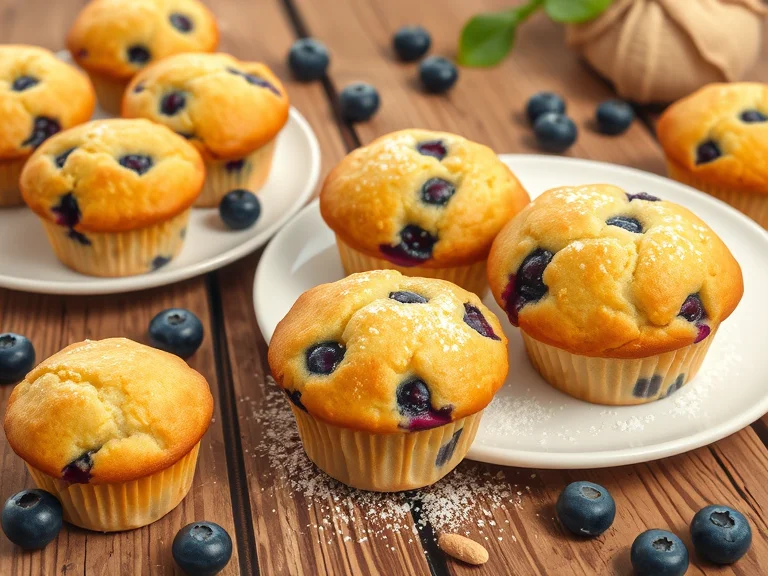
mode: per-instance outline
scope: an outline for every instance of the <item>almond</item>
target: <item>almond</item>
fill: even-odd
[[[489,553],[481,544],[463,536],[456,534],[441,534],[438,539],[438,546],[447,554],[452,557],[473,565],[480,565],[486,563],[489,558]]]

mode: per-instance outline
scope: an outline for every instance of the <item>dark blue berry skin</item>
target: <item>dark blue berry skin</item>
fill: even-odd
[[[0,335],[0,383],[11,383],[20,381],[33,367],[35,363],[35,351],[33,345],[26,337],[13,333],[4,333]]]
[[[157,348],[174,354],[185,359],[193,355],[203,341],[204,333],[203,325],[197,316],[188,310],[175,308],[165,310],[156,315],[151,321],[149,327],[149,337],[151,345]]]
[[[439,56],[432,56],[424,59],[419,66],[419,77],[425,90],[434,94],[441,94],[450,90],[459,78],[459,71],[455,64],[446,58]]]
[[[573,121],[565,115],[554,113],[546,113],[539,116],[534,125],[534,132],[538,145],[543,149],[550,152],[560,153],[565,151],[573,145],[577,139],[578,133],[577,127]]]
[[[633,233],[643,233],[643,226],[637,219],[625,216],[615,216],[606,220],[606,225],[615,226]]]
[[[57,536],[62,526],[63,518],[62,505],[51,493],[37,489],[22,491],[10,497],[5,503],[2,513],[2,529],[10,541],[24,549],[42,549]]]
[[[654,529],[645,531],[638,536],[632,544],[630,556],[635,576],[682,576],[686,573],[689,563],[689,556],[688,551],[683,542],[675,535],[667,531]]]
[[[397,56],[401,61],[408,62],[416,61],[427,53],[431,45],[431,38],[428,32],[422,26],[403,26],[394,33],[393,40],[393,47]]]
[[[10,88],[14,91],[23,91],[36,85],[40,82],[38,79],[32,76],[25,75],[15,78]]]
[[[197,522],[185,526],[177,533],[172,545],[172,552],[174,560],[187,576],[213,576],[219,573],[228,563],[232,554],[232,541],[227,532],[220,526],[212,522]]]
[[[608,135],[617,135],[626,131],[630,126],[634,120],[635,116],[634,111],[628,103],[620,100],[608,100],[600,104],[596,110],[596,122],[599,132]]]
[[[313,374],[327,375],[335,371],[344,358],[346,350],[342,343],[331,341],[315,344],[306,351],[306,366],[308,371]]]
[[[369,120],[376,112],[380,105],[380,98],[377,90],[372,85],[365,83],[355,83],[347,86],[342,90],[339,96],[339,105],[341,114],[344,120],[350,122],[361,122]]]
[[[616,511],[615,503],[608,490],[597,484],[585,481],[570,483],[559,496],[556,506],[556,511],[561,523],[570,531],[575,534],[581,536],[595,537],[606,531],[613,523]]]
[[[534,124],[537,119],[543,114],[550,112],[560,114],[565,114],[566,110],[566,104],[563,98],[556,94],[549,92],[539,92],[529,99],[526,106],[526,116],[530,124]]]
[[[752,535],[750,524],[743,514],[727,506],[720,506],[712,505],[704,508],[695,515],[691,523],[691,535],[694,547],[701,557],[716,564],[732,564],[745,555],[751,545]]]
[[[219,211],[221,219],[230,229],[237,230],[241,230],[249,228],[259,219],[261,212],[261,207],[260,202],[256,195],[246,190],[238,189],[230,192],[223,197],[219,206]]]
[[[705,164],[716,160],[723,155],[717,143],[713,141],[705,141],[698,146],[696,152],[696,165]]]
[[[330,62],[329,52],[323,43],[311,38],[304,38],[296,41],[292,46],[289,52],[288,60],[289,66],[295,78],[300,81],[313,81],[322,78],[325,74]]]

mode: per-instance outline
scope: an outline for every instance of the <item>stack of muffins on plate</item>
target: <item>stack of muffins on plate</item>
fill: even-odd
[[[211,12],[199,0],[94,0],[85,6],[71,28],[66,42],[73,59],[88,76],[41,47],[0,45],[0,207],[18,206],[25,202],[40,216],[57,257],[67,266],[82,274],[110,277],[149,273],[169,263],[181,251],[186,235],[190,207],[216,207],[227,193],[238,188],[256,192],[265,184],[270,171],[277,136],[288,120],[289,100],[281,83],[265,65],[212,53],[218,45],[218,26]],[[103,110],[127,118],[90,122],[96,97]]]

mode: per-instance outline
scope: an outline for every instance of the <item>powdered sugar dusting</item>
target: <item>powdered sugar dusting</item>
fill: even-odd
[[[496,437],[519,436],[526,436],[532,434],[536,426],[549,420],[554,414],[554,410],[541,405],[535,398],[520,398],[505,396],[496,396],[485,410],[481,425],[485,435]]]

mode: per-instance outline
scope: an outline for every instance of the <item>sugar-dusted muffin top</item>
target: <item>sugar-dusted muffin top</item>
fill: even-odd
[[[172,465],[194,448],[208,428],[212,416],[213,400],[206,380],[178,357],[123,338],[113,338],[99,341],[86,341],[71,345],[41,363],[13,390],[9,400],[4,423],[5,434],[12,449],[29,464],[49,475],[73,482],[97,484],[123,482],[149,475]]]
[[[489,283],[497,302],[507,311],[511,322],[539,341],[579,355],[624,358],[643,357],[674,350],[707,338],[733,311],[744,293],[741,268],[720,238],[702,221],[685,208],[643,192],[629,194],[615,186],[598,184],[589,186],[556,188],[533,200],[500,234],[493,245],[488,264]]]
[[[346,156],[327,177],[320,195],[320,205],[324,220],[345,243],[370,256],[387,259],[398,265],[435,268],[468,264],[484,260],[497,233],[530,200],[526,192],[512,173],[491,149],[453,134],[420,130],[405,130],[384,136]]]
[[[85,5],[70,30],[67,39],[67,47],[80,66],[117,79],[130,77],[150,63],[175,54],[186,52],[210,52],[216,49],[220,37],[215,18],[205,5],[197,0],[92,0]]]
[[[203,161],[195,147],[169,129],[146,120],[111,119],[90,122],[54,136],[37,149],[27,162],[22,172],[20,184],[24,200],[40,217],[80,232],[120,232],[142,228],[167,220],[189,208],[200,193],[205,177]]]
[[[82,72],[60,60],[50,51],[38,47],[22,45],[0,45],[0,159],[22,158],[31,154],[45,139],[58,132],[89,120],[95,107],[95,97],[93,87],[88,79]]]
[[[657,127],[657,134],[669,161],[679,169],[685,170],[716,185],[728,188],[736,188],[768,195],[768,85],[756,83],[710,84],[671,106],[663,113]]]
[[[242,62],[227,54],[196,54],[180,54],[154,64],[136,76],[127,89],[123,100],[122,115],[126,117],[143,117],[165,125],[188,139],[198,147],[205,157],[230,159],[248,154],[273,139],[286,123],[289,111],[289,100],[281,83],[267,66],[254,62]]]
[[[268,359],[273,375],[295,406],[328,423],[343,427],[379,433],[426,429],[457,420],[483,410],[504,382],[508,369],[507,340],[496,317],[483,305],[477,296],[446,281],[403,276],[395,271],[374,271],[350,276],[340,281],[315,287],[302,295],[276,329],[270,344]]]

